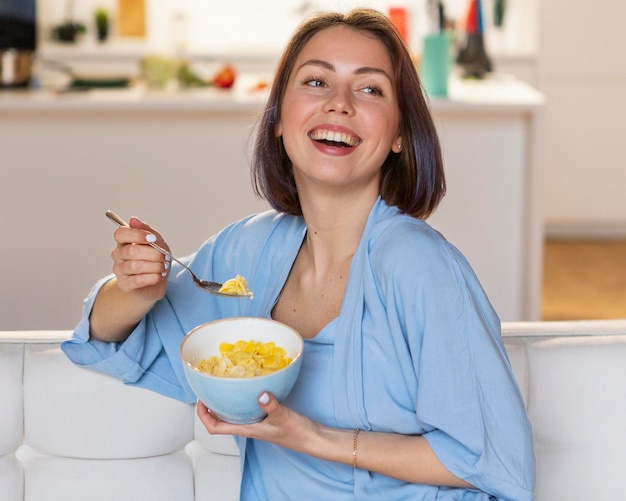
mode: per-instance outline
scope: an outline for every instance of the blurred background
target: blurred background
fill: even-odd
[[[268,0],[261,3],[250,0],[218,1],[184,0],[173,2],[164,0],[37,0],[40,40],[49,39],[51,30],[57,25],[71,20],[83,23],[88,27],[93,40],[96,33],[94,15],[95,9],[106,9],[111,15],[113,38],[129,36],[132,20],[144,26],[144,33],[134,32],[142,38],[142,45],[151,50],[169,50],[184,37],[188,50],[199,54],[220,52],[263,53],[276,53],[283,45],[301,19],[314,11],[330,9],[344,10],[358,6],[368,6],[385,12],[394,7],[406,8],[409,15],[411,45],[418,45],[420,36],[428,29],[428,1],[352,0]],[[507,0],[503,23],[500,30],[504,35],[499,38],[497,51],[507,51],[520,55],[531,55],[536,51],[537,37],[537,0]],[[459,21],[465,16],[468,6],[468,0],[446,0],[446,18]],[[493,24],[494,9],[493,0],[482,2],[486,26]]]
[[[159,177],[162,189],[153,196],[165,201],[179,161],[196,167],[198,152],[181,143],[197,144],[208,140],[197,110],[203,106],[201,94],[180,94],[188,87],[198,92],[222,86],[230,93],[210,94],[221,130],[212,133],[214,144],[229,145],[233,159],[242,165],[229,190],[247,183],[248,150],[234,145],[248,144],[252,131],[240,127],[241,121],[252,125],[282,46],[301,19],[317,10],[369,6],[388,13],[394,8],[403,11],[407,40],[419,63],[423,39],[433,28],[429,1],[234,0],[0,0],[0,43],[3,90],[0,94],[0,203],[3,219],[13,219],[4,234],[12,243],[2,257],[2,299],[7,309],[0,311],[0,328],[42,327],[27,310],[16,312],[29,296],[15,298],[17,283],[22,280],[13,267],[35,262],[46,243],[31,240],[47,208],[37,205],[57,190],[59,203],[65,204],[78,193],[93,190],[92,200],[104,190],[117,194],[108,197],[117,207],[99,207],[88,219],[101,218],[93,230],[60,223],[59,229],[66,237],[91,239],[93,246],[102,247],[99,235],[111,229],[100,213],[107,209],[140,210],[127,200],[132,190],[141,190],[145,174],[132,167],[147,160],[140,147],[170,145],[171,157],[163,164],[150,157],[152,175]],[[626,113],[626,62],[621,35],[626,3],[616,0],[606,0],[600,5],[579,0],[482,0],[481,25],[485,49],[494,68],[484,79],[507,74],[537,90],[546,99],[541,122],[541,187],[526,204],[541,208],[542,319],[626,317],[626,157],[621,130]],[[446,0],[445,7],[446,27],[461,44],[471,0]],[[111,137],[118,122],[146,118],[144,143],[119,145]],[[265,206],[256,201],[240,204],[240,211],[218,214],[199,234],[204,237],[231,219]],[[182,252],[190,252],[199,239],[176,233],[177,218],[163,219],[158,220],[183,246]],[[103,259],[103,267],[81,279],[83,287],[108,269],[108,247],[83,259]],[[20,39],[18,51],[13,50],[16,19],[33,28],[33,38]],[[20,85],[18,61],[24,52],[32,52],[26,85]],[[147,83],[162,90],[138,104],[138,90]],[[197,131],[179,139],[177,127],[197,121]],[[204,160],[224,161],[209,145],[200,152]],[[95,161],[115,148],[123,149],[113,156],[116,166]],[[74,316],[66,314],[56,327],[71,328]],[[89,177],[79,168],[105,170],[110,172]],[[63,122],[54,119],[69,113],[79,121]],[[221,189],[221,204],[228,205],[228,190]],[[98,137],[84,131],[95,125]],[[167,115],[152,114],[154,106]],[[125,107],[134,107],[133,113],[124,114]],[[114,99],[102,93],[117,91]],[[181,77],[180,62],[188,72]],[[233,109],[239,122],[233,123]]]

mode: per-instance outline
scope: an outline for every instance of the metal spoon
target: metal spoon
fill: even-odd
[[[191,275],[194,283],[198,288],[215,295],[240,298],[243,297],[251,297],[251,293],[245,294],[233,294],[220,292],[222,284],[215,282],[202,280],[197,277],[189,267],[178,259],[165,249],[152,242],[148,242],[149,245],[164,255],[169,257],[185,268]],[[121,226],[128,227],[128,223],[126,222],[115,213],[113,211],[108,210],[105,214],[109,219]]]

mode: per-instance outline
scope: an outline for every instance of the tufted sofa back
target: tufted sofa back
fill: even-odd
[[[524,396],[533,430],[537,467],[536,501],[566,501],[621,500],[626,498],[626,320],[599,320],[595,321],[503,323],[503,334],[508,354]]]
[[[76,367],[67,360],[57,345],[71,333],[67,332],[0,332],[0,501],[111,501],[124,500],[177,501],[237,500],[240,471],[239,455],[231,437],[210,436],[198,421],[193,407],[151,392],[124,385],[117,380]],[[620,499],[626,488],[626,321],[503,323],[503,337],[533,424],[537,459],[536,501]]]
[[[0,421],[0,501],[91,501],[148,500],[153,501],[234,500],[238,498],[239,470],[238,451],[231,437],[210,436],[196,419],[194,407],[146,390],[124,385],[118,380],[76,367],[61,352],[58,343],[69,336],[70,332],[16,332],[0,334],[0,399],[3,403]]]

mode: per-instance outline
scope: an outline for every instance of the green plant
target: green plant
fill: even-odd
[[[94,15],[95,20],[97,35],[99,40],[104,40],[108,37],[109,27],[109,13],[107,9],[102,7],[95,8]]]
[[[107,9],[102,7],[99,7],[95,9],[94,14],[95,19],[98,24],[108,23],[109,19],[109,13]]]

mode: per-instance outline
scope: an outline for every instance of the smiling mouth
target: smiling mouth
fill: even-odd
[[[341,147],[345,148],[357,146],[361,141],[360,139],[344,132],[324,130],[315,130],[310,133],[309,136],[312,140],[334,147]]]

